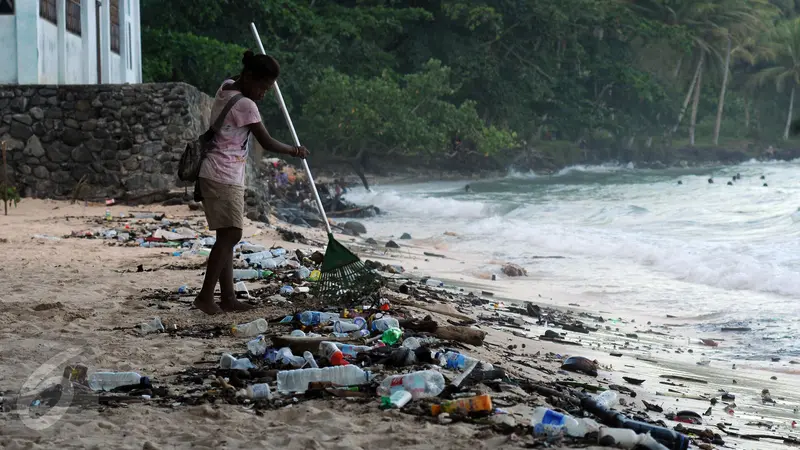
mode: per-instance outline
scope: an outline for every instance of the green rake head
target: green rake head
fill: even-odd
[[[368,269],[359,258],[335,239],[332,234],[328,234],[329,239],[322,266],[320,279],[316,286],[316,295],[330,304],[347,305],[356,303],[378,291],[382,285],[382,279],[375,271]]]

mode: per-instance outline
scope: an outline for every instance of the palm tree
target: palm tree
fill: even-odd
[[[753,36],[760,32],[773,16],[778,14],[778,9],[766,0],[729,0],[725,6],[728,10],[727,18],[732,20],[727,28],[723,30],[724,40],[726,44],[725,59],[723,67],[723,77],[717,109],[713,140],[714,145],[718,145],[721,123],[729,77],[731,57],[733,52],[732,45],[734,38],[740,43],[736,48],[742,54],[745,50],[745,46],[752,41]],[[738,22],[735,18],[739,17]]]
[[[691,146],[695,144],[694,133],[697,111],[704,71],[711,71],[712,68],[722,66],[723,80],[717,114],[718,118],[715,130],[715,142],[718,141],[719,129],[727,84],[733,40],[753,32],[763,26],[765,17],[769,17],[776,10],[766,0],[641,0],[632,2],[630,7],[649,18],[660,20],[668,25],[681,26],[688,30],[692,45],[692,52],[697,62],[675,125],[672,130],[673,134],[677,130],[692,99],[692,110],[689,130]],[[676,69],[676,75],[681,65],[682,57]]]
[[[800,18],[780,23],[771,35],[771,41],[772,57],[768,59],[773,65],[755,74],[751,82],[757,86],[762,86],[769,82],[774,82],[778,92],[785,92],[788,88],[790,92],[786,124],[782,138],[787,141],[793,116],[793,107],[796,89],[800,81]]]

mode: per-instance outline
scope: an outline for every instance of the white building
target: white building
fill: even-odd
[[[0,84],[102,84],[142,83],[139,0],[0,0]]]

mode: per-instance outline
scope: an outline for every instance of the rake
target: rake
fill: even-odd
[[[321,200],[306,159],[301,159],[320,213],[323,219],[327,230],[328,242],[320,272],[321,276],[315,287],[315,294],[322,299],[330,303],[343,304],[350,304],[358,301],[376,292],[382,285],[381,278],[377,273],[365,266],[363,262],[356,255],[335,239]],[[277,82],[274,86],[275,96],[289,128],[295,145],[300,146],[299,140]],[[266,54],[255,24],[251,22],[250,27],[253,35],[262,54]]]

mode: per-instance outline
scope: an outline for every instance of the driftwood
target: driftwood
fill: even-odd
[[[455,318],[464,322],[471,323],[476,323],[475,319],[459,312],[450,305],[438,304],[427,304],[411,300],[398,298],[394,298],[391,302],[398,304],[418,308],[423,310],[440,314]]]
[[[480,330],[467,327],[457,326],[439,326],[433,334],[435,336],[441,339],[446,340],[456,341],[467,344],[477,346],[482,346],[487,332]]]
[[[423,320],[409,319],[399,320],[400,327],[405,330],[408,330],[418,332],[424,332],[431,333],[435,332],[438,327],[438,323],[432,320]]]

